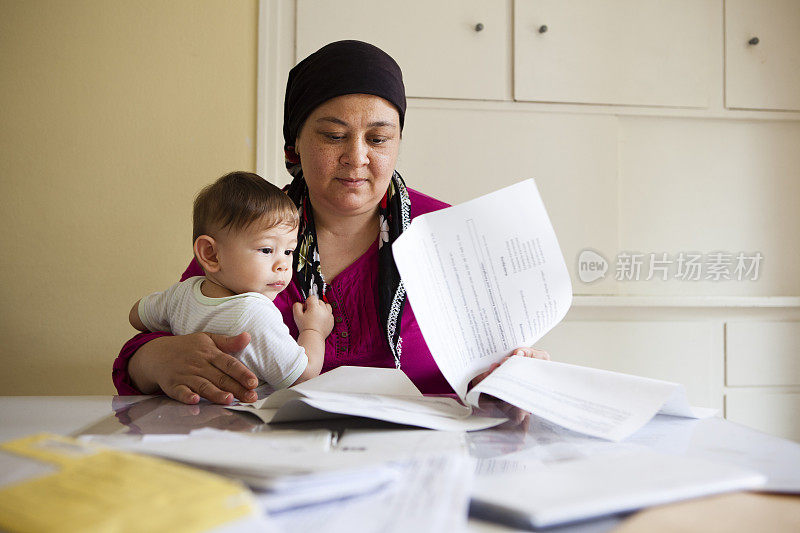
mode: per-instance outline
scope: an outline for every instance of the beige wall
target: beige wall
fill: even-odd
[[[173,282],[191,258],[191,197],[201,186],[230,169],[255,169],[257,38],[257,1],[48,1],[4,1],[0,3],[0,240],[3,257],[0,314],[0,394],[111,394],[110,366],[122,343],[134,333],[125,320],[130,306],[138,297]]]

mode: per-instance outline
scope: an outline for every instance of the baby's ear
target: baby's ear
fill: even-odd
[[[194,241],[194,254],[200,265],[206,273],[211,272],[216,272],[220,270],[218,255],[217,244],[213,237],[206,235],[201,235]]]

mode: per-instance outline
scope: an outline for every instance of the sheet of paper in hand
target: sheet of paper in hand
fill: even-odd
[[[503,359],[516,347],[533,345],[564,317],[573,301],[570,277],[554,231],[533,180],[527,180],[463,204],[417,217],[391,248],[424,338],[443,374],[462,400],[476,407],[480,393],[490,394],[569,429],[612,440],[620,440],[645,424],[663,407],[677,416],[708,416],[710,411],[691,411],[680,385],[574,366],[512,357],[467,394],[468,382]]]
[[[465,397],[469,381],[508,354],[512,348],[531,345],[543,336],[563,318],[571,305],[572,295],[570,278],[552,226],[533,180],[527,180],[463,204],[417,217],[392,246],[394,257],[423,335],[442,373],[460,397]]]

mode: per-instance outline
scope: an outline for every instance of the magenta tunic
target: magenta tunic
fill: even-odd
[[[385,334],[379,323],[377,282],[378,264],[378,240],[366,252],[330,282],[326,296],[333,309],[335,323],[331,334],[326,341],[325,357],[322,373],[343,365],[393,368],[394,362]],[[422,392],[428,394],[453,392],[435,363],[421,333],[410,304],[407,299],[401,322],[402,353],[401,368]],[[127,369],[128,361],[140,346],[159,336],[170,335],[166,332],[140,333],[125,344],[113,365],[112,379],[120,395],[140,394],[131,381]],[[292,305],[302,299],[294,280],[274,300],[292,334],[296,339],[298,331],[292,315]],[[448,205],[409,188],[412,219],[419,215],[444,208]],[[202,269],[193,259],[181,279],[204,274]]]

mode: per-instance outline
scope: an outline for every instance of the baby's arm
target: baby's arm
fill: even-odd
[[[140,331],[145,332],[149,331],[147,327],[143,324],[140,318],[138,310],[139,304],[141,300],[138,300],[133,306],[129,314],[129,320],[131,325],[136,329]]]
[[[334,321],[330,304],[319,300],[317,296],[310,296],[304,303],[296,302],[293,307],[293,315],[299,330],[297,343],[304,348],[308,359],[308,364],[305,370],[294,384],[300,383],[319,375],[323,365],[325,350],[325,340],[332,331]]]
[[[153,293],[142,298],[133,306],[129,314],[129,321],[134,328],[143,332],[171,331],[170,314],[170,306],[175,307],[176,297],[179,301],[182,294],[186,295],[192,286],[186,283],[177,283],[162,292]]]

